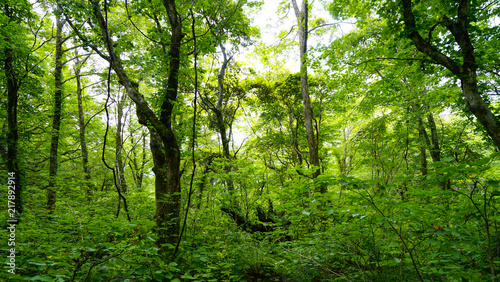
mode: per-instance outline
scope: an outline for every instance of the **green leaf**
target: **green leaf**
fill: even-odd
[[[32,281],[55,281],[52,278],[44,276],[35,276],[30,279]]]
[[[448,156],[449,157],[444,157],[443,160],[447,162],[452,162],[456,159],[454,157]]]
[[[191,275],[192,274],[186,273],[185,274],[181,276],[181,278],[186,279],[197,279]]]
[[[440,167],[444,165],[444,162],[442,161],[436,161],[438,162],[434,162],[428,165],[428,166],[433,168],[438,167]]]
[[[430,244],[434,243],[438,243],[441,242],[433,238],[430,239],[426,240],[426,243]]]
[[[500,180],[496,180],[490,179],[488,180],[488,184],[492,186],[493,187],[499,188],[500,186]]]

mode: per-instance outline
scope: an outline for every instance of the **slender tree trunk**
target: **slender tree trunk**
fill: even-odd
[[[65,22],[58,16],[57,21],[55,63],[54,80],[55,80],[54,103],[53,119],[52,123],[51,142],[49,161],[49,185],[47,191],[47,206],[50,214],[54,212],[56,201],[56,191],[57,181],[56,181],[58,166],[58,149],[59,143],[62,108],[63,97],[62,96],[62,56],[63,52],[62,47],[63,43],[62,36],[62,29]]]
[[[433,162],[437,162],[441,161],[441,150],[439,145],[439,141],[438,134],[435,121],[432,113],[430,111],[427,115],[427,119],[431,133],[431,137],[432,145],[429,149]],[[427,112],[430,109],[427,105],[424,107]]]
[[[23,209],[22,202],[23,176],[19,164],[18,139],[17,107],[18,103],[19,80],[17,82],[14,66],[13,49],[8,45],[12,44],[10,37],[5,37],[6,47],[4,50],[4,62],[5,74],[7,82],[7,118],[8,122],[7,145],[7,169],[9,173],[14,173],[14,177],[15,185],[10,185],[15,188],[14,198],[16,213],[22,213]],[[10,18],[12,15],[9,4],[5,4],[4,9],[6,16]]]
[[[299,51],[301,71],[301,89],[303,104],[305,125],[309,149],[310,159],[311,164],[315,166],[315,170],[312,176],[314,179],[320,175],[320,167],[318,149],[318,141],[313,124],[313,111],[309,94],[308,83],[307,60],[306,54],[307,52],[308,26],[308,0],[303,0],[300,11],[296,0],[291,0],[293,5],[298,23],[299,31]],[[320,190],[321,194],[326,192],[326,187],[321,185]]]
[[[425,144],[421,146],[421,170],[423,175],[427,175],[427,165],[426,154],[425,150],[428,149],[432,159],[433,163],[440,162],[441,160],[441,150],[439,144],[439,140],[436,126],[435,121],[433,115],[429,112],[427,115],[427,119],[431,133],[430,139],[421,116],[417,112],[418,110],[416,106],[417,105],[413,105],[413,109],[415,113],[417,113],[418,131]],[[447,183],[443,181],[438,181],[438,188],[444,189]],[[428,106],[426,105],[424,107],[428,112]]]
[[[146,162],[147,164],[146,155],[146,137],[144,134],[142,137],[142,160],[140,168],[138,171],[137,176],[137,187],[140,188],[142,187],[143,180],[144,174],[144,169]]]
[[[231,157],[229,147],[229,139],[227,135],[225,123],[223,115],[222,116],[222,111],[218,110],[216,112],[217,126],[221,139],[221,141],[223,149],[223,157],[229,160]]]
[[[136,148],[132,148],[132,154],[133,158],[129,162],[129,166],[132,172],[133,178],[137,188],[141,188],[142,186],[144,172],[144,168],[147,161],[146,158],[146,139],[144,135],[143,134],[141,138],[142,144],[142,155],[140,165],[138,163],[138,157],[136,152]],[[130,135],[131,143],[135,144],[133,133],[131,131]]]
[[[220,135],[223,148],[223,154],[225,158],[230,158],[229,145],[229,141],[227,136],[224,118],[222,113],[224,96],[225,95],[224,84],[223,86],[226,71],[230,58],[228,60],[224,47],[221,43],[220,46],[223,56],[223,62],[218,75],[218,84],[219,90],[217,103],[215,109],[214,109],[216,116],[217,127]]]
[[[202,173],[202,177],[199,186],[199,192],[197,208],[200,210],[204,192],[208,178],[208,174],[211,168],[210,168],[212,164],[213,160],[216,155],[214,154],[207,157],[203,172]]]
[[[297,160],[296,164],[301,165],[303,164],[302,154],[300,151],[298,144],[298,129],[299,121],[291,117],[289,117],[289,123],[291,138],[291,146],[295,153],[294,156],[296,156],[296,160]],[[296,128],[294,125],[295,123],[297,126]]]
[[[226,130],[226,121],[223,114],[223,102],[225,94],[224,85],[223,86],[226,70],[229,62],[231,58],[227,58],[226,52],[224,47],[221,43],[220,46],[223,56],[223,62],[218,75],[218,84],[219,90],[217,103],[215,109],[213,109],[214,113],[215,113],[217,126],[221,139],[223,150],[223,156],[228,163],[232,158],[230,154],[229,145],[229,137]],[[230,195],[232,205],[232,196],[234,188],[234,184],[229,175],[232,169],[230,165],[226,164],[224,168],[228,178],[225,182]]]
[[[429,112],[427,116],[427,119],[429,126],[431,134],[431,138],[432,146],[429,147],[429,151],[434,163],[436,162],[440,162],[441,160],[441,150],[439,145],[439,141],[438,134],[435,121],[433,115]],[[446,189],[447,185],[447,181],[439,181],[438,183],[438,187],[442,189]],[[425,109],[428,110],[428,106],[425,106]]]
[[[83,89],[81,83],[81,78],[80,74],[82,61],[81,63],[77,58],[76,64],[74,68],[74,72],[76,77],[77,87],[78,112],[79,132],[80,144],[81,148],[82,160],[82,164],[84,175],[86,190],[87,200],[91,201],[92,197],[93,190],[93,186],[91,183],[91,176],[89,167],[88,162],[88,150],[86,141],[85,128],[85,122],[83,108]],[[78,57],[78,52],[74,54]]]
[[[122,153],[123,147],[122,132],[123,124],[122,126],[123,110],[123,106],[125,94],[121,98],[119,94],[116,100],[117,104],[117,126],[115,140],[116,144],[115,149],[115,157],[117,180],[117,185],[120,192],[117,196],[118,196],[117,217],[121,207],[121,197],[127,193],[127,186],[125,178],[124,171],[125,166],[122,160]]]
[[[422,143],[420,147],[420,167],[421,173],[423,176],[427,176],[428,172],[427,168],[427,164],[426,147],[424,143],[423,143]],[[419,128],[419,135],[422,141],[422,142],[425,142],[423,134]]]
[[[417,118],[418,124],[418,129],[419,133],[422,137],[425,143],[426,147],[429,151],[433,162],[439,162],[441,159],[440,155],[442,155],[440,151],[435,123],[428,125],[431,129],[431,137],[430,139],[426,129],[425,128],[422,118],[418,114]],[[431,113],[430,115],[429,113],[428,120],[434,122],[434,120]]]
[[[116,138],[115,136],[116,142],[116,149],[115,153],[116,165],[118,180],[119,188],[122,193],[127,194],[127,186],[124,171],[125,166],[122,159],[123,143],[122,137],[123,135],[122,131],[123,127],[122,121],[123,117],[123,106],[125,98],[124,94],[123,97],[117,97],[117,123]],[[120,201],[120,198],[117,199]]]

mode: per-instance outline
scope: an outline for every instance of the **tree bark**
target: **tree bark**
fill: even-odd
[[[181,204],[180,165],[180,149],[172,128],[171,120],[174,103],[177,99],[178,85],[178,75],[180,67],[180,51],[182,36],[182,24],[180,16],[176,9],[175,0],[163,0],[164,6],[167,12],[171,28],[171,39],[170,48],[168,53],[169,59],[168,88],[162,106],[162,111],[160,117],[161,122],[165,125],[168,131],[168,135],[163,137],[163,148],[162,152],[152,149],[153,157],[155,161],[154,172],[161,176],[155,179],[156,193],[156,215],[157,227],[167,228],[163,236],[158,237],[157,244],[167,243],[174,244],[177,242],[179,233]],[[151,144],[156,143],[157,137],[154,131],[151,135]]]
[[[116,99],[117,109],[117,126],[115,138],[115,164],[117,180],[116,183],[120,192],[118,195],[117,218],[120,212],[121,204],[121,200],[127,192],[127,186],[125,178],[124,170],[125,166],[122,159],[123,143],[123,129],[122,119],[123,117],[123,107],[125,95],[118,94]]]
[[[178,84],[178,75],[180,64],[180,51],[182,35],[182,22],[176,9],[174,0],[162,0],[167,13],[171,27],[171,40],[168,58],[169,69],[166,92],[162,101],[160,117],[158,118],[138,91],[138,85],[133,83],[129,78],[120,61],[113,47],[107,28],[107,24],[101,12],[98,1],[94,0],[92,4],[94,14],[98,22],[110,57],[101,56],[110,62],[121,83],[125,88],[129,96],[136,105],[139,122],[148,126],[151,135],[150,141],[154,164],[156,205],[155,220],[157,224],[158,236],[156,244],[161,247],[166,243],[173,244],[177,243],[179,232],[180,206],[180,150],[172,126],[171,121],[174,104],[177,98]]]
[[[425,127],[422,119],[420,115],[417,115],[418,127],[419,134],[422,138],[425,143],[426,147],[429,151],[433,162],[439,162],[441,159],[440,155],[441,155],[437,133],[435,123],[430,123],[429,126],[431,130],[431,139],[429,136]],[[434,122],[434,120],[431,113],[429,113],[428,118],[428,122]]]
[[[146,162],[147,164],[146,155],[146,135],[142,136],[142,142],[143,146],[142,153],[142,159],[140,169],[138,170],[137,177],[137,187],[140,188],[142,187],[143,180],[144,174],[144,169]]]
[[[313,124],[313,111],[309,94],[308,83],[307,60],[306,56],[307,50],[308,28],[308,0],[303,0],[300,11],[296,1],[297,0],[291,0],[293,5],[298,24],[299,36],[299,51],[301,71],[301,89],[303,104],[305,125],[308,143],[311,164],[315,166],[315,169],[312,176],[314,179],[320,175],[320,167],[318,149],[318,141]],[[320,190],[321,194],[326,192],[326,187],[321,185]]]
[[[20,87],[20,83],[16,78],[16,74],[14,66],[13,50],[10,46],[12,42],[11,38],[7,36],[4,40],[7,46],[4,50],[4,66],[7,83],[7,121],[8,125],[7,142],[7,170],[14,173],[15,188],[14,199],[16,212],[20,214],[23,210],[22,201],[23,180],[23,175],[20,169],[19,161],[18,142],[18,125],[17,118],[18,92]],[[6,16],[10,19],[12,16],[11,10],[9,5],[5,3],[4,8]]]
[[[130,159],[129,164],[129,166],[132,172],[133,178],[137,188],[141,188],[142,186],[143,179],[144,173],[144,168],[147,161],[146,158],[146,139],[145,135],[142,135],[141,138],[142,145],[140,166],[138,163],[138,157],[136,151],[136,146],[132,149],[132,153],[133,159]],[[132,132],[130,132],[130,137],[132,145],[133,144],[135,144],[134,137]]]
[[[495,145],[500,149],[500,121],[493,113],[481,96],[479,92],[477,81],[477,66],[475,58],[474,49],[467,29],[470,9],[470,4],[469,0],[461,0],[458,7],[458,18],[454,21],[450,19],[445,15],[441,18],[445,26],[453,35],[462,52],[463,62],[461,65],[442,53],[429,42],[424,39],[417,30],[415,18],[413,13],[411,0],[402,0],[403,16],[408,35],[415,45],[418,50],[449,70],[460,79],[463,96],[467,107],[471,112],[483,126]]]
[[[234,119],[231,115],[231,111],[226,112],[225,108],[227,105],[227,101],[225,102],[227,98],[226,90],[224,86],[225,75],[230,61],[233,57],[228,57],[223,43],[218,44],[222,54],[222,63],[217,76],[218,89],[217,98],[217,102],[213,103],[202,97],[202,106],[207,112],[211,112],[215,118],[210,118],[211,123],[215,126],[218,134],[219,134],[222,146],[222,155],[225,160],[223,168],[228,178],[223,181],[228,191],[230,204],[234,209],[235,205],[233,200],[234,190],[234,183],[229,174],[234,169],[229,163],[233,158],[230,152],[230,143],[232,123]],[[212,31],[213,37],[218,38],[219,34]]]
[[[433,115],[429,112],[427,116],[427,119],[431,133],[431,137],[432,145],[429,149],[433,162],[437,162],[441,161],[441,148],[440,150],[438,135],[436,126],[435,121]],[[426,110],[428,110],[428,107],[426,107]]]
[[[229,62],[231,58],[228,58],[223,44],[219,44],[223,55],[223,62],[218,75],[218,85],[219,89],[218,98],[216,106],[213,110],[215,114],[216,118],[216,123],[221,139],[223,150],[223,155],[227,163],[232,159],[230,154],[229,147],[229,138],[226,131],[226,125],[227,119],[224,118],[223,111],[223,102],[225,93],[224,86],[224,80],[227,67]],[[229,178],[229,174],[232,169],[230,165],[226,164],[224,168],[228,178],[225,182],[231,198],[230,200],[232,204],[232,193],[234,189],[234,185],[233,181]]]
[[[57,28],[56,35],[55,67],[54,76],[55,85],[54,98],[54,106],[51,137],[51,144],[49,160],[49,183],[47,191],[47,207],[50,213],[54,212],[56,201],[56,194],[58,163],[58,149],[59,143],[62,108],[63,99],[62,94],[62,66],[63,68],[62,58],[63,52],[62,47],[63,43],[62,36],[62,29],[65,21],[58,17],[57,16],[56,23]]]
[[[427,167],[427,161],[426,150],[426,146],[423,144],[421,144],[420,147],[420,167],[421,173],[423,176],[427,176],[428,172]],[[419,136],[422,138],[420,139],[424,139],[423,133],[419,130]]]
[[[440,162],[441,160],[441,150],[439,144],[439,140],[436,126],[434,118],[431,112],[427,113],[427,119],[431,133],[430,139],[421,116],[418,112],[418,109],[416,105],[413,105],[413,110],[416,114],[416,118],[418,123],[418,128],[419,135],[423,140],[425,144],[422,144],[420,149],[421,169],[423,175],[427,175],[428,171],[427,166],[426,153],[426,149],[428,149],[432,159],[433,163]],[[438,181],[438,188],[444,189],[447,184],[443,181]],[[423,108],[428,112],[429,108],[426,104]]]
[[[204,170],[203,170],[200,183],[199,186],[199,191],[197,209],[200,210],[201,208],[201,204],[203,197],[208,178],[208,174],[211,169],[211,167],[213,160],[219,154],[210,154],[205,160]]]
[[[165,243],[176,244],[180,223],[180,193],[181,189],[180,184],[180,152],[176,142],[172,142],[169,144],[162,143],[160,137],[154,129],[150,129],[150,145],[153,157],[154,166],[153,171],[155,174],[155,186],[156,208],[155,218],[157,223],[157,227],[161,228],[159,237],[156,244],[160,245]]]
[[[79,133],[80,144],[81,148],[82,160],[82,164],[84,175],[86,190],[87,200],[91,202],[93,190],[93,186],[91,183],[91,176],[89,167],[88,162],[88,150],[86,141],[85,128],[85,121],[83,109],[83,89],[81,83],[81,67],[83,63],[78,60],[78,53],[75,52],[75,56],[77,57],[76,62],[74,69],[77,85],[77,89],[78,111]]]
[[[223,148],[223,154],[226,159],[230,159],[229,144],[229,140],[227,135],[224,117],[222,112],[223,110],[223,102],[225,93],[224,88],[224,84],[223,86],[226,71],[230,58],[228,60],[224,47],[221,43],[220,47],[222,51],[223,57],[223,63],[220,69],[218,76],[218,84],[219,90],[217,103],[214,111],[216,115],[216,120]]]
[[[118,185],[121,193],[127,194],[127,185],[124,172],[125,165],[122,159],[123,143],[122,137],[123,135],[123,126],[122,122],[123,116],[123,106],[125,98],[124,94],[121,98],[118,94],[117,101],[117,127],[115,139],[116,139],[115,157],[116,161],[116,165],[118,180]],[[119,200],[120,202],[120,197]]]
[[[288,118],[291,137],[291,146],[294,151],[294,156],[296,157],[296,161],[295,163],[299,165],[302,165],[303,161],[303,157],[301,152],[300,151],[298,141],[298,130],[299,122],[298,118],[297,120],[291,116],[288,117]]]

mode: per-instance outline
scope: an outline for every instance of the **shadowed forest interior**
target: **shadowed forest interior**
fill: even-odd
[[[397,0],[352,1],[313,0],[0,0],[0,127],[0,170],[2,177],[1,218],[5,232],[1,232],[2,281],[420,281],[500,281],[500,3],[496,0]]]

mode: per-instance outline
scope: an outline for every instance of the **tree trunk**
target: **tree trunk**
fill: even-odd
[[[132,154],[133,158],[129,162],[129,166],[132,172],[132,175],[137,188],[141,188],[142,186],[144,172],[144,168],[147,161],[146,158],[146,140],[145,135],[142,135],[141,139],[142,143],[142,153],[141,162],[139,166],[137,158],[138,159],[136,151],[136,145],[132,150]],[[130,139],[132,144],[135,144],[133,133],[134,132],[130,132]]]
[[[142,137],[143,150],[142,148],[142,159],[140,168],[137,173],[137,187],[140,188],[142,187],[144,172],[144,168],[147,161],[146,158],[146,137],[144,134]]]
[[[20,170],[19,162],[18,143],[18,132],[17,113],[19,82],[16,78],[15,70],[13,64],[14,64],[13,51],[10,47],[11,41],[10,37],[5,37],[6,47],[4,50],[4,55],[5,57],[4,62],[5,74],[7,82],[7,117],[8,123],[7,146],[7,169],[9,173],[14,173],[14,178],[15,184],[13,185],[15,193],[14,194],[15,198],[14,200],[16,212],[20,214],[23,210],[21,193],[23,188],[23,176]],[[9,19],[12,15],[9,4],[5,4],[4,8],[5,13]]]
[[[206,185],[208,178],[208,174],[211,169],[211,167],[213,160],[217,155],[218,154],[212,154],[207,157],[205,161],[206,162],[202,173],[202,177],[199,186],[199,191],[197,207],[199,211],[201,208],[201,204]]]
[[[110,62],[121,83],[125,88],[129,96],[136,105],[138,118],[140,123],[148,126],[151,138],[150,142],[154,163],[156,207],[155,220],[157,224],[158,236],[156,244],[161,247],[164,243],[176,244],[179,234],[180,204],[180,150],[171,123],[172,113],[178,90],[178,74],[180,66],[180,54],[181,40],[183,36],[181,19],[175,7],[175,0],[163,0],[163,4],[167,12],[171,28],[171,41],[168,55],[169,70],[166,91],[162,101],[160,117],[155,114],[144,99],[139,93],[138,86],[131,81],[124,69],[118,56],[115,51],[107,28],[107,24],[102,14],[97,0],[92,0],[93,12],[99,24],[105,45],[110,57],[100,56]]]
[[[288,118],[291,137],[291,146],[294,151],[294,161],[296,158],[296,160],[295,164],[302,165],[303,161],[302,154],[300,151],[298,143],[298,129],[299,121],[289,116]]]
[[[223,102],[225,93],[223,84],[227,66],[231,58],[227,58],[224,46],[221,43],[220,46],[223,56],[223,63],[220,69],[218,76],[218,84],[219,90],[217,103],[215,109],[213,109],[216,117],[217,128],[219,132],[223,149],[223,155],[227,163],[231,160],[231,157],[229,149],[229,138],[226,131],[226,121],[223,115]],[[228,179],[225,180],[225,182],[231,198],[230,200],[233,205],[232,196],[234,188],[234,184],[229,175],[232,169],[230,165],[225,164],[224,169],[227,175]]]
[[[422,176],[427,176],[428,172],[427,168],[427,164],[426,147],[424,144],[421,144],[420,149],[420,168]],[[424,138],[423,134],[419,128],[419,135],[422,140],[422,142],[424,142]]]
[[[47,192],[47,206],[49,213],[53,213],[55,207],[56,201],[57,172],[58,168],[58,147],[59,143],[61,119],[63,98],[62,95],[62,56],[63,52],[62,47],[63,42],[62,37],[62,29],[65,22],[59,17],[57,17],[56,43],[54,81],[55,79],[54,105],[51,139],[51,144],[49,160],[49,184]]]
[[[432,147],[429,148],[430,153],[433,160],[433,162],[437,162],[441,161],[441,151],[440,149],[438,135],[436,126],[435,121],[433,115],[429,112],[427,116],[428,121],[431,134]],[[426,107],[426,110],[428,110],[428,107]]]
[[[404,20],[408,35],[419,51],[425,54],[439,64],[445,67],[460,79],[463,96],[467,107],[471,112],[483,126],[497,148],[500,148],[500,122],[482,98],[479,92],[477,81],[477,66],[475,58],[474,49],[467,29],[469,25],[468,21],[470,10],[470,0],[461,0],[458,6],[457,20],[451,20],[445,14],[442,18],[444,25],[453,35],[462,52],[463,62],[461,65],[441,52],[429,42],[424,39],[417,30],[415,18],[413,13],[411,0],[403,0],[402,3]]]
[[[124,164],[122,160],[122,153],[123,147],[122,132],[123,126],[122,122],[123,114],[123,106],[125,95],[121,98],[119,93],[116,100],[117,106],[117,126],[115,138],[115,162],[117,182],[116,181],[117,187],[120,192],[117,196],[118,196],[117,216],[118,216],[120,211],[121,205],[121,200],[127,192],[127,186],[124,173]]]
[[[117,123],[116,138],[115,136],[116,142],[115,155],[118,180],[117,182],[121,193],[126,194],[127,192],[127,186],[125,178],[124,170],[125,166],[122,159],[123,143],[122,137],[123,135],[122,131],[123,127],[122,121],[123,115],[123,106],[125,98],[124,94],[121,98],[118,94],[117,101]],[[120,202],[120,197],[119,200]]]
[[[301,89],[303,104],[305,125],[309,149],[310,159],[311,164],[315,166],[315,169],[312,176],[314,179],[320,175],[320,167],[318,149],[318,141],[313,124],[313,111],[309,94],[308,84],[307,61],[306,55],[307,51],[308,25],[308,0],[303,0],[301,10],[299,10],[296,0],[291,0],[293,5],[298,23],[299,35],[299,51],[301,71]],[[326,187],[321,185],[320,190],[321,194],[326,192]]]
[[[77,58],[76,64],[74,68],[75,78],[76,76],[77,87],[78,111],[79,133],[80,144],[81,148],[82,160],[82,164],[84,175],[86,190],[87,200],[91,201],[93,190],[93,186],[91,182],[91,176],[89,167],[88,162],[88,150],[86,142],[85,129],[85,122],[83,110],[83,91],[81,83],[81,77],[80,75],[81,67],[83,63],[78,60],[78,53],[74,53]]]
[[[223,108],[223,102],[225,93],[223,84],[228,63],[229,63],[230,57],[228,60],[224,47],[221,43],[220,46],[223,56],[223,62],[218,75],[218,85],[219,89],[218,98],[215,111],[217,126],[220,135],[223,148],[223,153],[224,157],[228,159],[230,157],[229,148],[229,142],[226,131],[224,118],[222,112]]]
[[[162,0],[167,13],[171,27],[171,42],[169,52],[169,69],[166,96],[163,100],[161,110],[160,121],[166,126],[168,134],[160,137],[163,141],[163,147],[161,152],[152,148],[153,158],[155,162],[154,171],[157,176],[155,181],[156,193],[156,216],[157,226],[166,229],[158,238],[157,244],[168,243],[173,244],[177,243],[179,232],[181,203],[180,166],[180,149],[176,138],[172,128],[171,120],[174,103],[177,99],[178,85],[178,75],[180,67],[180,51],[182,36],[182,22],[175,5],[175,0]],[[151,134],[151,144],[156,143],[159,139],[154,131]],[[164,166],[157,165],[157,163],[166,165]]]
[[[418,126],[418,130],[425,143],[426,147],[429,151],[433,162],[437,162],[441,161],[441,156],[440,158],[441,152],[439,146],[439,142],[438,140],[436,126],[433,117],[430,112],[428,115],[429,126],[431,130],[431,138],[429,138],[427,131],[425,128],[423,121],[420,115],[417,115]]]
[[[154,129],[150,129],[150,145],[153,157],[154,164],[153,171],[155,174],[155,187],[156,209],[155,217],[160,234],[156,244],[160,245],[166,243],[175,244],[179,233],[180,219],[180,200],[181,196],[180,177],[180,152],[175,138],[169,143],[161,142],[161,138]]]
[[[421,116],[418,112],[417,114],[418,109],[417,109],[416,105],[413,105],[413,109],[416,114],[418,125],[418,129],[419,135],[423,140],[426,144],[421,146],[421,170],[423,175],[427,175],[427,165],[426,154],[425,150],[428,149],[432,159],[433,163],[440,162],[441,160],[441,150],[439,144],[439,140],[436,126],[435,121],[433,115],[429,112],[427,115],[427,119],[431,133],[431,137],[430,139]],[[438,181],[438,188],[444,189],[446,184],[444,181]],[[428,112],[429,108],[426,104],[423,108]]]

